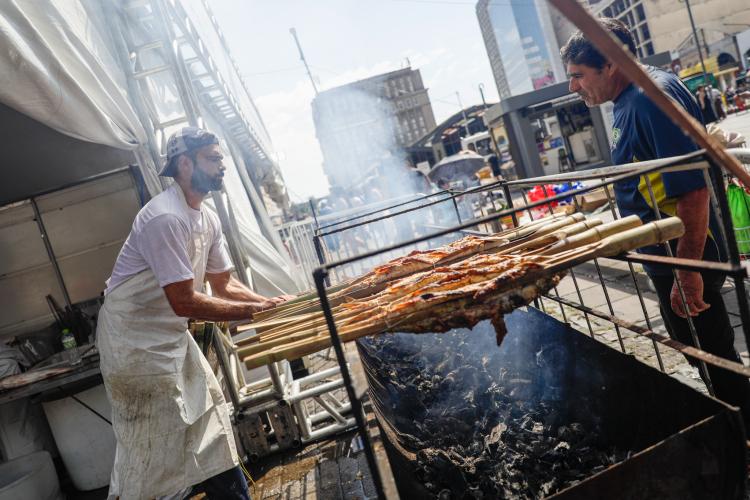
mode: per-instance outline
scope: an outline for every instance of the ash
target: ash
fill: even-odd
[[[441,334],[413,335],[402,334],[377,336],[360,343],[365,367],[381,384],[370,389],[373,399],[383,416],[397,432],[400,445],[416,454],[415,474],[430,494],[439,499],[504,498],[539,498],[555,493],[627,458],[629,453],[604,443],[598,419],[579,397],[574,402],[565,389],[568,352],[552,346],[520,356],[524,346],[514,346],[512,359],[492,342],[493,336],[478,337],[458,331]]]

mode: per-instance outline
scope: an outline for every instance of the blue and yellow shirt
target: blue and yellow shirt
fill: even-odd
[[[697,150],[697,145],[638,88],[631,84],[614,101],[614,114],[612,160],[616,165],[688,154]],[[648,175],[656,202],[663,217],[676,215],[677,199],[684,194],[706,186],[702,170],[684,171],[685,172],[653,173]],[[622,216],[637,215],[646,223],[656,219],[645,176],[616,183],[614,187],[616,200]],[[702,115],[696,100],[680,80],[673,75],[657,68],[647,67],[649,74],[665,93],[683,107],[695,118],[702,123]],[[712,209],[709,224],[709,235],[704,252],[704,260],[726,260],[723,243],[718,240],[720,234],[718,221]],[[643,253],[658,255],[667,255],[663,246],[652,246],[639,250]],[[644,266],[649,274],[660,275],[671,274],[671,270],[662,267]],[[672,242],[674,252],[676,252],[676,242]]]

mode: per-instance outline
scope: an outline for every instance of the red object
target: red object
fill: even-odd
[[[745,109],[745,101],[743,97],[738,94],[739,95],[735,95],[735,103],[739,111],[744,111]]]
[[[531,203],[543,200],[556,195],[556,192],[552,184],[534,186],[527,194],[528,201]],[[533,217],[534,219],[543,217],[549,215],[552,208],[556,207],[558,204],[557,200],[546,204],[540,205],[532,209]]]

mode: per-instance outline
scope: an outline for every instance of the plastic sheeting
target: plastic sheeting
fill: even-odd
[[[224,181],[226,193],[232,208],[239,230],[239,244],[249,257],[249,276],[252,281],[252,287],[256,292],[266,296],[272,296],[297,292],[301,290],[300,283],[295,281],[290,260],[281,255],[267,238],[263,236],[236,165],[225,142],[221,145],[225,153],[224,163],[227,168]],[[209,118],[206,121],[206,127],[222,136],[217,124]],[[210,209],[215,210],[213,202],[209,202]]]
[[[0,6],[0,42],[4,50],[0,51],[0,102],[64,134],[86,141],[123,149],[133,150],[142,165],[150,163],[144,154],[147,141],[146,132],[128,99],[126,77],[118,62],[112,41],[108,36],[109,26],[100,5],[94,0],[6,0]],[[261,233],[234,163],[230,161],[227,166],[227,189],[240,229],[240,245],[249,258],[255,288],[259,293],[273,295],[297,291],[288,259],[281,255]],[[152,192],[156,183],[150,168],[141,168]],[[251,101],[247,107],[257,113]],[[236,77],[230,68],[226,70]]]
[[[54,129],[75,138],[123,149],[133,149],[146,142],[146,134],[128,101],[124,90],[114,77],[121,72],[106,48],[107,43],[91,20],[89,13],[78,0],[7,0],[2,3],[0,19],[0,76],[0,101]]]

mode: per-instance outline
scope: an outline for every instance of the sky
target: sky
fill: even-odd
[[[456,91],[464,107],[481,103],[478,85],[483,84],[487,102],[497,102],[497,93],[475,12],[476,1],[466,0],[210,0],[210,4],[269,132],[283,176],[293,202],[323,196],[328,192],[328,184],[322,169],[322,155],[315,134],[311,110],[314,91],[305,71],[289,29],[295,28],[320,91],[409,65],[420,70],[438,123],[460,110]]]

